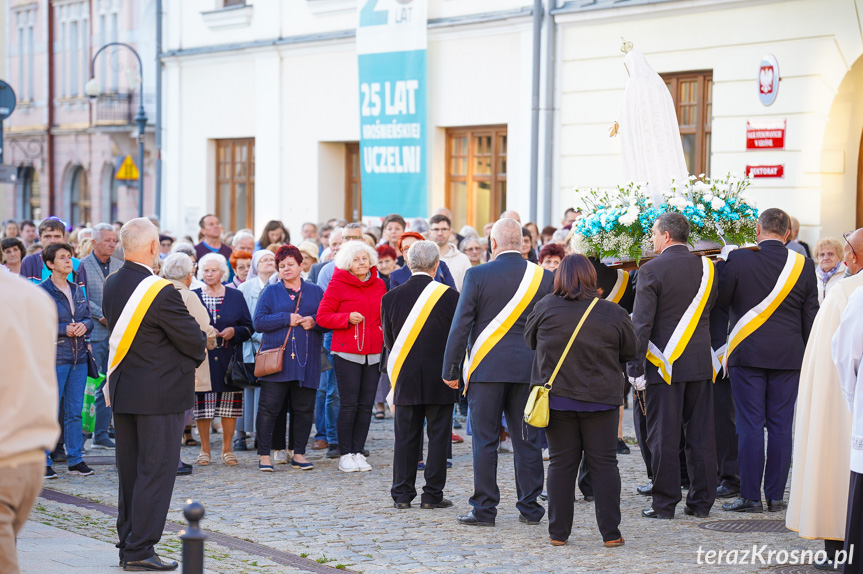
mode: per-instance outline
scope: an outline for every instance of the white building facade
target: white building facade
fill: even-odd
[[[863,80],[863,42],[856,0],[545,0],[542,10],[538,101],[533,99],[534,2],[529,0],[430,0],[428,11],[428,208],[450,207],[456,228],[468,223],[479,229],[506,208],[521,212],[523,223],[534,216],[540,226],[559,225],[564,210],[574,202],[574,188],[624,184],[619,140],[608,138],[608,128],[618,117],[627,77],[620,48],[622,37],[634,44],[668,83],[674,97],[690,172],[716,176],[760,165],[764,174],[781,165],[782,177],[754,178],[751,192],[761,207],[782,207],[801,219],[803,240],[838,234],[863,224],[858,168],[863,121],[863,104],[853,97]],[[258,233],[269,219],[281,219],[295,232],[304,221],[362,217],[358,140],[360,107],[355,32],[359,0],[278,0],[182,2],[165,1],[163,54],[162,225],[176,233],[195,231],[203,213],[217,213],[226,229],[249,227]],[[756,126],[785,122],[783,147],[747,150],[747,121]],[[779,65],[775,102],[764,106],[758,97],[761,60],[770,54]],[[532,141],[537,141],[538,163],[531,170]],[[538,138],[530,137],[535,116]]]

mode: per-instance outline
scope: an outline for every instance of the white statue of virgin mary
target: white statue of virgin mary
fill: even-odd
[[[684,157],[677,117],[671,95],[664,81],[649,65],[643,55],[638,50],[632,49],[626,55],[624,62],[630,77],[625,90],[623,105],[620,116],[620,133],[622,144],[624,175],[627,180],[648,183],[647,191],[655,206],[663,203],[662,192],[668,190],[673,180],[681,184],[687,181],[689,176]]]

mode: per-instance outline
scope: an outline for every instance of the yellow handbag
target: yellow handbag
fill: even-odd
[[[557,375],[579,331],[598,300],[598,298],[594,298],[577,325],[557,365],[548,382],[543,385],[537,385],[533,387],[527,401],[524,412],[524,421],[530,425],[539,428],[544,428],[548,426],[550,416],[549,401],[549,395],[553,382]]]

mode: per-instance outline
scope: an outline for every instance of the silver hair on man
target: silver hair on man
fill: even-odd
[[[496,242],[498,251],[513,250],[520,250],[522,242],[522,228],[518,221],[508,218],[504,218],[497,221],[492,228],[491,233],[491,239]]]
[[[140,252],[146,249],[154,242],[158,243],[158,239],[159,235],[158,230],[149,219],[141,217],[133,219],[125,223],[120,230],[119,239],[124,252],[129,253],[135,253]]]
[[[100,237],[100,236],[103,231],[107,231],[114,232],[114,226],[108,223],[99,223],[93,226],[92,233],[92,240],[97,241]]]
[[[191,243],[185,242],[175,242],[171,249],[171,253],[182,253],[194,258],[196,258],[196,253],[194,247]]]
[[[161,276],[169,280],[184,281],[193,268],[193,263],[190,257],[184,253],[172,253],[162,261]]]
[[[433,241],[423,240],[414,243],[410,246],[406,255],[411,272],[421,271],[431,273],[440,260],[440,249]]]

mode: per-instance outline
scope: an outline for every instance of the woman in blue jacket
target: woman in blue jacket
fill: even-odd
[[[83,287],[66,280],[72,271],[74,247],[66,243],[55,243],[46,247],[42,252],[43,261],[52,275],[39,284],[54,299],[58,312],[58,331],[56,361],[56,369],[61,403],[64,407],[64,433],[68,464],[68,472],[73,475],[84,476],[94,475],[94,471],[83,462],[82,413],[88,361],[86,338],[93,329],[89,306]],[[45,478],[52,479],[58,477],[52,466],[52,459],[47,455]]]

